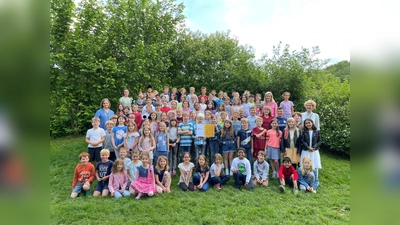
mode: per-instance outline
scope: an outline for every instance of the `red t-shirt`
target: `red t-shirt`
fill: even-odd
[[[161,107],[160,110],[162,112],[168,113],[171,109],[171,108],[167,106],[168,107]]]
[[[263,122],[262,126],[263,128],[268,130],[272,128],[270,124],[272,120],[274,117],[271,116],[267,118],[263,115],[259,117],[262,118]]]
[[[254,127],[252,130],[253,136],[253,148],[256,149],[260,149],[265,150],[266,142],[266,133],[259,138],[258,138],[254,135],[259,134],[264,131],[262,129],[261,131],[258,127]]]

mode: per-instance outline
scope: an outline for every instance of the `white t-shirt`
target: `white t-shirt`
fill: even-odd
[[[188,177],[190,172],[193,169],[194,165],[191,161],[188,166],[185,167],[184,163],[180,163],[178,166],[179,170],[180,168],[184,174],[184,176],[186,180],[191,179],[191,177]],[[178,182],[184,182],[184,181],[180,175],[180,181]]]
[[[87,131],[86,137],[89,138],[90,142],[96,142],[100,141],[102,137],[106,136],[105,132],[103,128],[97,127],[99,128],[95,129],[92,128]],[[98,147],[102,147],[102,143],[100,143],[100,144],[96,146],[92,146],[91,144],[88,144],[88,147],[96,148]]]
[[[214,170],[215,172],[218,168],[218,167],[214,162],[210,168],[210,170],[211,178],[216,176]],[[225,168],[223,163],[221,163],[220,169],[219,173],[220,171],[220,176],[221,174],[222,169],[223,169]]]

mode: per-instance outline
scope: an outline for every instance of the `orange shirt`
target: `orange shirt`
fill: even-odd
[[[86,181],[91,182],[94,180],[95,174],[94,166],[92,163],[88,162],[86,165],[78,164],[75,169],[74,174],[72,185],[72,189],[73,188],[75,187],[77,183],[85,182]]]

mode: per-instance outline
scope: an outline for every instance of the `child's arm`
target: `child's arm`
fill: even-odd
[[[85,141],[87,142],[85,143],[91,144],[89,145],[96,146],[90,141],[90,137],[86,137]]]
[[[86,182],[90,184],[95,178],[95,169],[93,165],[91,163],[90,172],[89,170],[90,174],[90,175],[87,181]]]
[[[265,161],[266,166],[264,167],[264,171],[262,176],[261,177],[262,181],[266,181],[268,178],[269,168],[269,164],[266,162]]]
[[[261,179],[260,178],[260,176],[258,172],[257,167],[258,163],[253,163],[253,170],[254,176],[256,179],[257,180]]]
[[[186,183],[186,179],[184,174],[185,174],[183,170],[182,169],[178,169],[180,170],[180,176],[182,179],[184,183]]]
[[[186,185],[189,186],[190,180],[192,176],[192,172],[193,170],[192,167],[189,171],[187,180]]]
[[[135,149],[137,147],[139,140],[139,139],[140,138],[136,137],[134,142],[132,146],[132,149]]]
[[[309,186],[307,182],[306,183],[306,179],[302,174],[301,168],[302,167],[298,168],[297,175],[298,173],[298,179],[299,183],[303,185],[308,189],[309,189]]]
[[[121,186],[120,193],[123,193],[126,188],[128,180],[128,176],[126,171],[124,171],[123,174],[124,175],[123,178],[123,184]]]
[[[72,191],[75,187],[77,182],[78,182],[79,174],[77,168],[75,168],[74,173],[72,184]]]
[[[100,171],[96,170],[96,177],[98,181],[101,181],[103,179],[99,177],[99,172]]]
[[[115,150],[118,150],[118,148],[115,144],[114,136],[115,134],[116,133],[112,132],[111,139],[112,145]]]
[[[114,190],[115,192],[113,185],[114,181],[114,177],[113,175],[115,174],[111,174],[109,180],[109,182],[108,187],[112,197],[113,195],[114,197]]]
[[[200,184],[202,188],[203,186],[207,181],[209,176],[209,174],[211,172],[208,171],[206,173],[205,171],[205,176],[204,180],[201,176],[201,179]]]
[[[158,174],[156,174],[154,175],[156,184],[159,186],[164,190],[165,188],[160,181],[159,178]]]
[[[284,167],[285,166],[281,165],[278,171],[279,178],[282,180],[283,178],[284,180],[283,169]]]
[[[237,136],[237,148],[241,147],[240,146],[240,136]]]
[[[166,139],[166,143],[167,141],[166,146],[168,153],[169,151],[169,136],[167,132]]]
[[[128,151],[129,149],[127,145],[127,139],[129,138],[124,138],[123,145],[123,147],[127,149]]]
[[[317,142],[313,145],[313,149],[316,150],[318,150],[322,143],[321,134],[320,136],[320,131],[318,130],[313,132],[317,132]]]

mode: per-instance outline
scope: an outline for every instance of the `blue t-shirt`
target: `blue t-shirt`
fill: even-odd
[[[156,151],[164,152],[167,151],[167,134],[162,133],[158,133],[156,136],[157,142],[157,146]]]
[[[106,125],[105,127],[105,123],[114,115],[114,113],[110,108],[107,113],[103,108],[100,109],[96,112],[94,117],[96,117],[100,119],[100,123],[99,127],[104,128],[102,129],[107,130]]]
[[[282,118],[276,117],[277,121],[278,119],[279,130],[283,132],[286,127],[287,119],[283,117]]]
[[[112,131],[114,134],[114,144],[117,146],[124,142],[125,136],[126,138],[127,127],[125,126],[116,126],[114,127],[113,127]]]
[[[238,132],[241,128],[241,123],[238,119],[238,121],[232,121],[232,125],[234,130],[235,135],[237,135]]]
[[[185,135],[181,134],[180,137],[180,146],[191,146],[192,140],[192,135]],[[190,123],[183,123],[183,122],[178,125],[178,130],[186,131],[188,130],[193,132],[193,125]]]
[[[244,130],[242,129],[238,131],[237,137],[240,138],[240,147],[244,147],[244,148],[248,149],[252,147],[251,144],[251,140],[252,138],[251,133],[252,135],[252,130],[248,129],[249,130]]]
[[[106,161],[108,162],[102,162],[104,161],[99,162],[96,166],[96,171],[98,171],[99,177],[102,178],[111,174],[111,169],[113,165],[113,162],[110,160]],[[108,183],[108,179],[105,181],[102,182],[107,183]]]

